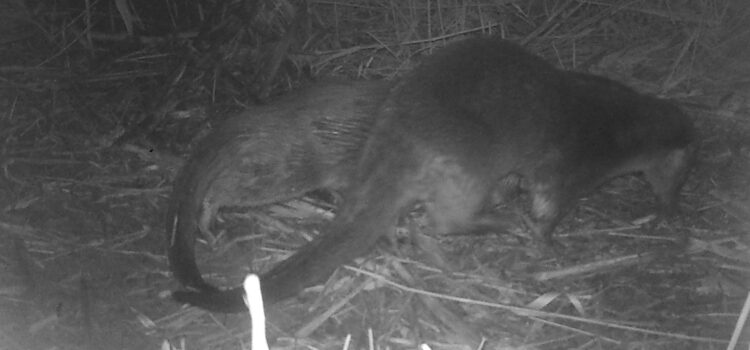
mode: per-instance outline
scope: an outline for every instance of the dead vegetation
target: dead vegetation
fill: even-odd
[[[163,211],[173,177],[194,141],[231,112],[265,101],[318,77],[335,76],[357,79],[393,79],[449,40],[480,34],[498,35],[519,42],[563,68],[608,76],[643,91],[674,100],[693,116],[702,133],[700,164],[684,188],[680,218],[664,222],[653,218],[653,198],[638,178],[621,178],[584,200],[555,232],[566,248],[566,260],[546,258],[509,235],[422,237],[423,243],[444,249],[452,272],[438,269],[424,250],[384,248],[339,271],[327,283],[269,311],[269,336],[275,348],[416,348],[422,343],[439,348],[529,349],[727,349],[750,289],[750,126],[747,117],[750,112],[750,6],[740,0],[625,1],[547,0],[520,1],[450,0],[426,1],[333,0],[175,1],[116,0],[109,2],[55,2],[13,1],[0,5],[0,96],[5,107],[0,115],[0,165],[0,349],[152,349],[173,347],[179,349],[239,349],[249,347],[247,316],[214,315],[172,304],[166,293],[178,287],[169,275],[164,253]],[[314,235],[331,214],[313,197],[260,211],[234,210],[223,213],[216,241],[202,247],[201,265],[216,284],[236,285],[246,272],[269,267]],[[693,237],[686,251],[675,250],[668,238],[685,231]],[[747,348],[750,335],[746,325],[736,348]],[[404,224],[411,232],[419,232],[419,215]]]

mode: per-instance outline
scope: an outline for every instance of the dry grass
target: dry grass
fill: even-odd
[[[727,0],[643,1],[514,1],[311,1],[271,0],[235,3],[227,7],[195,2],[90,2],[90,9],[42,2],[31,7],[10,4],[0,5],[0,98],[6,107],[1,114],[0,250],[0,349],[102,348],[154,349],[168,342],[177,349],[238,349],[250,346],[246,316],[214,315],[173,304],[166,294],[177,287],[169,275],[163,251],[163,211],[173,175],[193,140],[231,111],[272,98],[313,77],[334,75],[362,79],[391,79],[414,66],[425,53],[468,35],[495,34],[521,43],[563,68],[602,74],[681,104],[694,118],[703,135],[700,164],[683,192],[682,216],[667,223],[652,219],[653,202],[644,184],[635,178],[621,178],[583,201],[557,231],[567,259],[546,259],[511,236],[455,236],[435,238],[420,236],[420,216],[407,220],[405,228],[421,237],[422,244],[442,249],[451,271],[435,268],[436,257],[419,249],[383,248],[336,273],[325,285],[312,288],[301,297],[268,310],[271,348],[415,348],[424,341],[433,348],[536,349],[726,349],[750,288],[750,240],[750,128],[745,117],[750,110],[748,4]],[[265,269],[311,238],[332,215],[310,198],[280,207],[222,213],[218,241],[201,247],[201,265],[216,284],[236,285],[246,272]],[[667,239],[678,232],[689,232],[693,238],[687,251],[673,251]],[[747,326],[738,348],[749,346]]]

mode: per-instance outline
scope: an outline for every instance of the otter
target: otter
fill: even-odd
[[[695,154],[695,132],[689,118],[677,107],[666,101],[640,94],[625,86],[605,78],[559,70],[544,60],[507,41],[490,38],[476,38],[451,44],[435,53],[401,80],[375,110],[375,116],[353,171],[345,187],[343,203],[331,225],[317,238],[261,276],[262,291],[267,305],[296,295],[302,289],[325,279],[340,265],[368,252],[379,238],[416,202],[424,202],[433,230],[439,233],[483,230],[498,226],[498,219],[486,210],[497,188],[516,188],[530,192],[532,230],[544,246],[550,245],[555,226],[579,197],[614,177],[640,172],[650,184],[666,214],[674,211],[679,191],[687,176]],[[213,311],[238,312],[244,309],[241,287],[220,291],[213,286],[186,284],[194,290],[174,292],[175,300]],[[170,231],[180,236],[178,219]],[[178,263],[191,263],[173,258],[169,260]],[[203,281],[198,274],[189,279]]]

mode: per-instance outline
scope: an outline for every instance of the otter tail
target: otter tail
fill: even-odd
[[[167,252],[170,268],[176,279],[185,286],[192,289],[209,292],[219,290],[203,279],[196,263],[194,249],[196,239],[199,234],[200,220],[204,211],[204,201],[212,186],[221,173],[222,165],[231,159],[222,158],[222,153],[228,153],[233,144],[241,143],[240,136],[223,134],[223,139],[209,136],[203,143],[204,146],[210,143],[211,147],[199,147],[199,152],[192,157],[176,178],[167,213],[167,223],[168,245]]]
[[[263,298],[266,305],[270,305],[298,294],[302,289],[323,281],[327,278],[341,265],[369,252],[379,237],[383,235],[392,225],[358,223],[356,227],[351,223],[338,223],[334,222],[331,230],[304,246],[289,258],[283,261],[260,277]],[[193,291],[175,291],[172,296],[176,301],[205,309],[209,311],[231,313],[246,311],[243,299],[243,291],[240,286],[225,290],[200,289]],[[373,216],[373,221],[378,221],[374,217],[395,217],[391,210],[385,210],[389,213],[382,213]]]
[[[339,212],[327,231],[261,276],[260,280],[264,302],[269,305],[297,295],[302,289],[323,281],[331,275],[339,266],[367,253],[372,249],[378,239],[394,226],[402,209],[416,200],[419,193],[406,183],[409,179],[409,168],[418,163],[417,159],[405,160],[409,155],[384,157],[382,152],[377,152],[376,156],[361,167],[359,181],[351,188],[345,201],[346,205]],[[241,286],[225,290],[198,288],[193,291],[180,291],[173,294],[175,300],[215,312],[240,312],[245,310]],[[382,147],[369,147],[376,150]]]

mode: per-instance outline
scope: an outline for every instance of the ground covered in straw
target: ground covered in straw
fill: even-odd
[[[329,281],[269,310],[268,334],[274,348],[332,349],[347,348],[415,349],[424,342],[434,349],[725,349],[734,333],[746,349],[750,336],[736,331],[750,286],[750,53],[749,7],[741,1],[421,1],[400,2],[352,1],[159,2],[135,1],[85,4],[15,2],[0,6],[0,102],[0,166],[0,349],[249,349],[248,316],[210,313],[172,303],[168,292],[179,287],[170,276],[165,256],[164,214],[174,176],[197,140],[229,114],[271,99],[321,76],[335,76],[350,79],[394,79],[447,41],[478,34],[498,35],[520,43],[563,68],[607,76],[644,92],[671,99],[690,114],[701,132],[699,163],[682,192],[679,217],[665,221],[654,216],[655,202],[645,183],[637,177],[620,178],[583,199],[555,232],[564,249],[563,257],[546,257],[523,239],[529,235],[521,224],[513,235],[424,236],[419,207],[399,228],[421,239],[421,246],[443,250],[451,273],[434,265],[428,251],[405,244],[387,244],[337,272]],[[213,284],[234,285],[249,271],[259,271],[281,260],[317,234],[333,216],[332,195],[318,193],[269,208],[231,208],[222,212],[214,228],[215,238],[199,247],[200,264]],[[685,233],[692,237],[686,249],[676,250],[672,238]],[[497,209],[516,213],[524,198]]]

